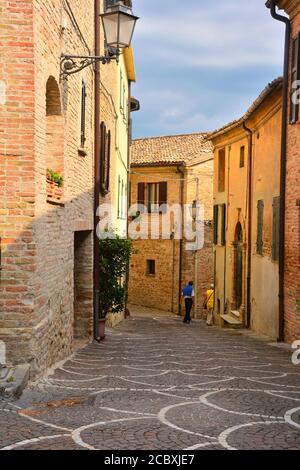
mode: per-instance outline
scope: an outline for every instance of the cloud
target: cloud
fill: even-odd
[[[134,0],[135,12],[141,16],[136,32],[134,43],[138,82],[133,91],[141,101],[142,111],[136,115],[134,121],[135,135],[160,135],[171,131],[179,133],[197,131],[204,127],[214,128],[226,123],[221,119],[232,119],[243,113],[267,82],[281,74],[282,66],[284,35],[283,26],[272,19],[262,0],[252,0],[247,2],[238,0],[213,0],[209,2],[201,0],[190,0],[186,3],[179,0]]]

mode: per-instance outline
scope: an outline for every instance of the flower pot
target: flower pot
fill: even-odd
[[[103,319],[99,319],[98,324],[98,337],[100,340],[104,340],[105,338],[105,330],[106,318],[101,318]]]
[[[63,196],[63,188],[58,186],[57,183],[56,183],[52,181],[47,178],[46,186],[47,198],[48,200],[57,201],[61,201]]]

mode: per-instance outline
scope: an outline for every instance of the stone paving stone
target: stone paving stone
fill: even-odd
[[[290,350],[276,348],[252,336],[208,327],[201,320],[185,326],[177,317],[147,316],[144,311],[143,315],[128,319],[113,330],[108,329],[106,340],[100,344],[91,344],[78,351],[49,375],[27,389],[21,398],[0,408],[0,448],[71,450],[97,449],[118,450],[182,450],[190,448],[202,450],[239,449],[300,449],[300,368],[292,365]]]

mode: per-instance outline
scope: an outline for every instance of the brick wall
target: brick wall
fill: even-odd
[[[300,164],[300,121],[295,124],[288,126],[287,161],[286,202],[286,244],[285,277],[285,341],[290,342],[300,339],[300,314],[299,307],[296,302],[300,300],[300,207],[296,204],[300,197],[300,176],[299,172]],[[292,25],[292,38],[300,31],[300,12],[293,18]]]
[[[183,239],[182,244],[182,268],[181,285],[179,289],[179,272],[180,240],[161,239],[161,230],[159,240],[148,239],[134,241],[134,247],[136,251],[132,258],[130,266],[129,291],[129,303],[179,313],[178,299],[181,288],[190,281],[194,281],[196,298],[194,315],[198,317],[204,317],[203,304],[204,293],[213,281],[213,265],[212,228],[211,224],[212,216],[213,166],[212,160],[205,163],[186,168],[184,172],[185,178],[183,199],[185,204],[192,204],[195,200],[204,204],[204,215],[206,223],[204,229],[204,245],[202,249],[195,251],[186,250],[189,240]],[[150,167],[134,168],[131,177],[131,204],[137,204],[137,188],[139,182],[149,183],[167,181],[168,187],[168,205],[180,204],[181,185],[180,180],[183,176],[173,167]],[[155,275],[146,274],[147,260],[155,260],[156,270]],[[165,215],[154,215],[153,218],[156,224],[161,223]],[[142,216],[142,221],[151,220],[147,213]],[[172,221],[170,233],[174,227]],[[184,309],[182,304],[182,314]]]
[[[34,373],[39,373],[56,361],[64,358],[71,352],[74,333],[74,265],[74,232],[89,231],[84,248],[85,263],[77,273],[77,291],[79,283],[80,298],[84,290],[84,310],[80,315],[84,317],[84,333],[87,337],[91,333],[92,304],[92,255],[93,243],[91,233],[93,226],[93,116],[94,112],[93,93],[93,73],[91,67],[65,81],[60,81],[60,53],[90,54],[94,47],[94,2],[74,0],[69,2],[85,41],[85,45],[64,2],[55,0],[46,1],[32,0],[15,3],[4,1],[0,3],[1,30],[0,43],[1,55],[0,82],[6,90],[5,98],[0,101],[0,136],[1,140],[0,173],[1,220],[0,225],[2,252],[0,311],[0,337],[7,342],[9,360],[16,362],[31,361]],[[46,167],[61,171],[64,175],[64,200],[57,204],[48,204],[46,194]],[[87,86],[86,119],[86,156],[82,156],[78,151],[80,144],[80,125],[81,81],[84,77]],[[47,109],[47,83],[49,79],[56,85],[58,94],[51,102],[61,110],[55,114]],[[62,19],[66,20],[66,30],[61,28]],[[83,328],[77,328],[78,333],[83,336]]]

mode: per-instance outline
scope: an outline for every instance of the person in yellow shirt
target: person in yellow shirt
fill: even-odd
[[[207,318],[206,322],[208,326],[212,326],[213,324],[213,320],[214,300],[214,286],[215,285],[211,284],[210,289],[207,290],[206,293],[204,304],[204,309],[208,310],[207,311]]]

